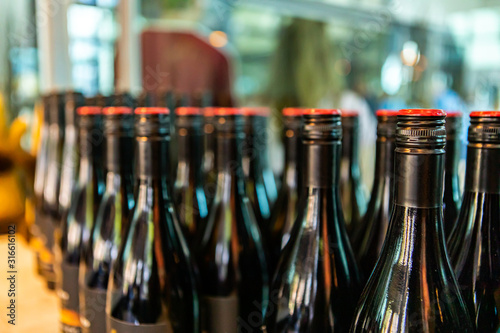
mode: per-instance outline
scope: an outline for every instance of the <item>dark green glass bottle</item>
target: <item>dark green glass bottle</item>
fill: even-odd
[[[200,333],[199,299],[195,271],[187,245],[182,233],[174,206],[168,182],[170,168],[169,160],[170,121],[169,109],[154,107],[145,107],[135,109],[135,130],[137,165],[135,172],[137,191],[135,197],[135,207],[131,215],[128,232],[121,245],[115,262],[112,269],[108,287],[106,306],[107,332],[145,332]]]
[[[208,213],[207,201],[203,185],[204,176],[202,164],[203,154],[203,138],[202,133],[203,117],[201,108],[193,107],[180,107],[175,110],[176,114],[176,130],[178,149],[178,159],[176,179],[174,185],[174,198],[176,209],[179,215],[179,221],[185,237],[191,249],[196,245],[195,242],[199,240],[200,232],[205,226]]]
[[[62,223],[59,241],[58,258],[58,291],[62,304],[61,323],[63,332],[79,332],[81,327],[79,308],[79,266],[81,258],[88,250],[98,208],[105,187],[104,178],[103,152],[102,148],[104,140],[102,128],[102,107],[86,106],[77,109],[79,126],[79,150],[80,154],[78,179],[72,194],[70,206],[66,220]]]
[[[305,109],[297,108],[285,108],[283,111],[283,119],[284,125],[283,130],[284,136],[285,162],[280,191],[272,212],[269,225],[270,229],[269,254],[269,258],[271,270],[271,275],[275,272],[282,250],[288,242],[292,228],[296,218],[297,212],[297,207],[302,166],[301,148],[300,131],[302,123],[302,114]]]
[[[447,112],[446,122],[445,126],[447,134],[446,142],[445,165],[445,179],[443,205],[444,213],[444,220],[445,238],[450,235],[456,224],[460,209],[461,193],[459,186],[458,168],[460,159],[462,146],[460,136],[461,136],[462,116],[461,112]]]
[[[368,279],[380,255],[388,227],[394,201],[393,195],[394,181],[394,157],[397,111],[383,110],[379,110],[376,115],[378,120],[374,182],[370,199],[366,213],[360,225],[360,227],[353,236],[353,246],[359,266],[363,276],[364,282]]]
[[[342,110],[342,126],[343,130],[342,145],[342,155],[340,165],[340,192],[343,211],[345,218],[346,228],[349,235],[353,236],[357,231],[360,226],[361,220],[366,211],[367,201],[365,192],[361,178],[361,173],[359,163],[359,116],[356,111]]]
[[[203,331],[210,333],[260,332],[269,294],[269,282],[266,259],[259,229],[255,219],[251,205],[246,195],[244,178],[242,168],[242,149],[244,120],[240,109],[232,108],[217,108],[215,114],[217,149],[216,154],[217,160],[216,164],[217,172],[216,194],[211,207],[202,239],[197,251],[197,261],[201,278],[201,285],[203,324]]]
[[[442,110],[422,109],[400,110],[396,133],[394,206],[385,242],[378,262],[362,294],[351,329],[351,333],[364,332],[474,332],[474,327],[464,303],[452,269],[450,265],[445,245],[442,215],[446,133],[444,125],[445,114]]]
[[[269,165],[267,145],[267,123],[271,112],[269,108],[263,107],[248,107],[241,110],[244,115],[245,123],[244,131],[246,135],[242,152],[242,166],[245,178],[247,195],[251,203],[265,244],[269,241],[269,220],[273,206],[277,198],[277,188],[273,172]]]
[[[119,246],[127,231],[130,214],[134,206],[133,164],[134,150],[133,121],[132,107],[120,107],[107,107],[103,109],[104,125],[104,134],[106,146],[105,161],[106,176],[105,189],[95,217],[95,225],[91,237],[90,246],[80,261],[80,315],[82,323],[82,331],[88,333],[106,332],[106,318],[105,313],[106,295],[111,267],[116,258]]]
[[[448,240],[448,248],[453,266],[466,303],[479,332],[498,332],[500,328],[500,232],[500,111],[490,112],[472,112],[468,136],[467,159],[465,181],[465,187],[462,204],[456,227],[452,232]]]
[[[304,111],[301,137],[305,164],[303,184],[301,190],[297,216],[289,240],[282,253],[270,293],[270,302],[267,312],[265,331],[269,333],[334,332],[347,332],[350,326],[361,288],[358,272],[344,224],[339,195],[339,173],[342,130],[340,112],[336,110],[309,109]]]

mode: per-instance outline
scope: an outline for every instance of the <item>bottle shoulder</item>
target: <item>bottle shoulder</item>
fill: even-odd
[[[450,236],[449,241],[449,249],[450,257],[458,279],[460,283],[476,283],[480,281],[486,282],[488,281],[497,283],[500,288],[500,282],[496,278],[500,273],[500,261],[491,259],[500,257],[500,235],[496,232],[500,227],[500,194],[492,194],[472,192],[465,192],[464,198],[457,225]]]
[[[357,312],[353,332],[362,332],[366,330],[389,331],[389,328],[382,326],[387,322],[397,323],[397,327],[391,328],[400,332],[410,332],[419,328],[432,331],[441,331],[472,332],[472,324],[448,260],[443,241],[442,231],[438,226],[441,217],[440,208],[424,209],[400,207],[396,205],[392,215],[388,235],[378,262],[363,293]]]

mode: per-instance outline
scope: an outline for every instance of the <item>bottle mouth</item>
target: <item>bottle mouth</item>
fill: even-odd
[[[399,115],[402,116],[425,117],[442,117],[446,116],[446,114],[443,110],[439,109],[403,109],[399,110]]]
[[[397,117],[397,116],[399,113],[400,112],[396,110],[380,109],[376,111],[376,116],[379,117]]]
[[[168,108],[160,107],[139,107],[135,109],[134,113],[137,115],[158,115],[162,114],[164,115],[168,115],[170,114],[170,110]]]
[[[470,115],[471,118],[482,117],[500,117],[500,111],[472,111]]]
[[[303,119],[302,130],[302,137],[304,141],[340,141],[342,137],[342,133],[341,112],[337,109],[305,109],[302,118]]]
[[[176,117],[175,118],[175,127],[178,129],[182,128],[187,129],[191,129],[195,131],[191,134],[198,134],[198,131],[201,135],[201,128],[204,122],[203,115],[203,109],[198,107],[180,107],[175,110]],[[180,132],[177,134],[182,135]]]
[[[202,116],[203,114],[202,109],[198,107],[179,107],[175,109],[175,114],[178,116]]]
[[[460,118],[462,117],[462,113],[459,111],[446,111],[446,117],[449,118]]]
[[[445,118],[446,114],[444,111],[436,109],[406,109],[400,111],[397,117],[396,140],[397,146],[407,148],[440,149],[444,148],[446,140]]]
[[[218,107],[213,109],[213,116],[234,116],[238,115],[241,116],[242,114],[241,110],[240,108],[228,107]]]
[[[459,135],[461,131],[462,121],[462,113],[458,111],[446,111],[445,127],[446,129],[447,136],[447,140],[453,140]]]
[[[102,107],[96,106],[85,106],[77,108],[77,113],[79,117],[77,118],[80,129],[90,130],[91,129],[101,129],[102,123]]]
[[[283,116],[288,117],[301,117],[305,109],[306,108],[289,107],[288,108],[284,108],[282,111]]]
[[[77,108],[77,114],[81,116],[85,116],[100,115],[102,114],[102,107],[98,106],[82,106]]]
[[[170,133],[170,112],[168,108],[158,107],[140,107],[135,109],[135,130],[136,136],[168,136]]]
[[[268,107],[244,107],[240,110],[244,116],[251,117],[269,117],[271,113],[271,109]]]
[[[387,138],[394,138],[396,134],[397,116],[400,112],[393,110],[378,110],[376,113],[378,123],[377,124],[377,136]]]
[[[204,108],[203,109],[203,116],[207,118],[215,117],[214,116],[216,107],[206,107]]]
[[[134,112],[132,112],[132,108],[128,107],[122,107],[107,107],[103,108],[102,113],[107,116],[108,115],[130,115]]]
[[[357,110],[347,109],[341,109],[342,117],[347,118],[355,118],[359,117],[359,112]]]
[[[132,136],[134,126],[133,115],[133,109],[129,107],[120,106],[122,107],[106,107],[101,110],[104,116],[104,130],[106,134],[118,135],[125,136]]]
[[[344,130],[348,130],[349,132],[354,131],[359,127],[359,115],[358,111],[355,110],[351,110],[341,109],[342,122],[342,126]]]
[[[500,143],[500,111],[475,111],[470,114],[470,120],[471,122],[468,133],[468,138],[469,142],[476,143],[493,143],[497,144]]]
[[[237,108],[218,108],[215,110],[213,124],[215,128],[216,133],[221,134],[241,134],[243,137],[246,122],[242,114],[241,109]]]

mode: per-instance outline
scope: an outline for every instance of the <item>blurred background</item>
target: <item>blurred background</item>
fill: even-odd
[[[286,106],[333,107],[358,110],[361,118],[361,162],[367,189],[372,182],[373,145],[376,122],[374,112],[378,108],[431,107],[461,111],[466,115],[473,109],[498,109],[500,73],[500,3],[492,0],[207,0],[17,0],[0,2],[0,106],[0,226],[12,220],[31,218],[31,208],[25,199],[30,190],[19,184],[30,184],[37,146],[40,120],[37,104],[40,95],[56,90],[78,90],[89,96],[127,91],[137,96],[142,92],[174,91],[194,101],[206,95],[213,105],[266,105],[278,110]],[[281,158],[274,157],[271,161],[276,172],[280,170]]]
[[[375,110],[382,108],[430,107],[464,112],[463,135],[464,142],[470,110],[499,109],[500,59],[500,3],[495,0],[136,0],[18,0],[0,2],[0,149],[0,236],[10,224],[17,224],[17,233],[29,237],[29,226],[34,222],[33,177],[43,115],[40,96],[56,91],[80,90],[86,97],[124,92],[130,92],[136,97],[169,91],[183,99],[183,103],[198,106],[271,106],[274,112],[270,128],[270,161],[276,174],[280,173],[284,161],[281,145],[280,110],[284,107],[320,107],[356,110],[360,117],[360,163],[366,194],[372,185],[376,125]],[[58,322],[55,295],[47,293],[34,302],[32,296],[44,288],[41,280],[32,279],[30,274],[20,274],[20,313],[37,314],[36,320],[19,321],[18,332],[54,332]],[[21,247],[18,254],[26,272],[33,270],[32,255]],[[13,330],[1,321],[0,332]],[[44,247],[32,240],[30,246],[39,250]],[[6,296],[3,292],[0,304]]]

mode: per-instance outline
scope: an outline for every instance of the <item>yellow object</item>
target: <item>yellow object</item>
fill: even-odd
[[[2,174],[0,172],[0,202],[2,203],[0,206],[0,221],[17,221],[22,215],[24,211],[24,195],[21,190],[20,185],[18,181],[17,175],[13,171],[8,173]]]
[[[0,157],[4,160],[5,166],[0,172],[0,225],[8,223],[19,222],[24,221],[25,203],[25,196],[24,189],[21,183],[18,171],[20,167],[28,165],[32,159],[31,155],[23,150],[20,145],[21,139],[27,129],[27,124],[23,118],[15,118],[10,127],[7,126],[8,118],[3,96],[0,93]]]

